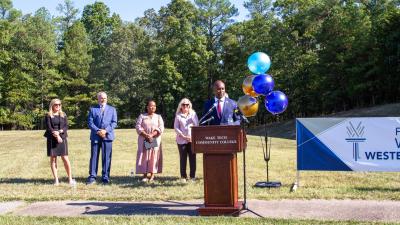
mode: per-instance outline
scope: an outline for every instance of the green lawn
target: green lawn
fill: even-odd
[[[77,188],[73,189],[66,184],[66,174],[61,162],[59,169],[59,175],[63,178],[60,186],[56,187],[52,185],[53,181],[45,148],[45,139],[42,131],[0,131],[0,147],[0,201],[18,200],[31,201],[62,200],[108,200],[112,201],[155,200],[187,200],[203,198],[202,162],[202,155],[197,155],[197,172],[198,182],[185,184],[179,182],[179,168],[178,151],[174,140],[175,136],[173,130],[167,129],[163,136],[163,147],[164,164],[163,173],[158,175],[155,182],[150,184],[144,184],[139,181],[139,176],[131,176],[130,172],[135,167],[137,135],[134,129],[120,129],[116,131],[117,138],[114,142],[111,175],[112,185],[106,186],[99,185],[85,186],[85,180],[88,174],[88,163],[90,155],[89,130],[69,130],[69,153],[74,175],[78,182]],[[248,199],[373,199],[400,200],[400,173],[341,172],[300,172],[301,186],[296,192],[290,192],[290,187],[296,177],[296,143],[292,140],[273,138],[272,145],[270,167],[270,179],[282,181],[283,187],[276,189],[266,189],[252,187],[256,182],[266,180],[265,163],[263,159],[260,137],[254,136],[248,136],[247,163],[247,192]],[[239,195],[243,197],[242,153],[239,153]]]
[[[165,225],[188,224],[197,224],[212,225],[219,224],[217,225],[225,224],[229,225],[236,224],[241,224],[245,225],[250,224],[268,224],[281,225],[292,224],[303,225],[316,224],[339,225],[351,225],[355,224],[359,225],[364,224],[382,224],[382,223],[346,221],[328,221],[306,220],[286,220],[282,219],[258,218],[245,218],[223,217],[187,217],[165,216],[107,216],[109,217],[101,216],[66,218],[60,217],[26,217],[4,216],[0,216],[0,224],[25,225],[64,225],[75,224],[84,225],[88,224],[107,225],[116,224],[120,225],[135,224],[161,224]],[[396,224],[394,223],[384,223],[387,224]]]
[[[164,164],[163,173],[158,175],[155,182],[150,184],[144,184],[139,181],[139,176],[131,176],[131,170],[135,167],[137,135],[134,129],[116,130],[117,138],[114,144],[111,175],[112,185],[107,186],[99,185],[86,186],[85,181],[88,174],[88,164],[90,153],[89,130],[69,130],[69,153],[74,175],[78,182],[76,189],[69,187],[66,183],[66,174],[61,163],[59,173],[63,183],[57,187],[52,185],[53,181],[45,148],[45,139],[42,131],[0,131],[0,194],[0,201],[20,200],[27,201],[72,200],[124,201],[155,200],[190,200],[203,198],[202,162],[202,155],[198,155],[197,162],[198,167],[197,174],[199,182],[183,184],[179,182],[179,168],[178,151],[175,143],[173,130],[167,129],[163,136],[163,148]],[[263,159],[261,139],[256,136],[248,136],[247,165],[248,199],[363,199],[400,200],[400,173],[332,172],[301,172],[301,187],[295,192],[290,192],[290,188],[296,177],[296,143],[292,140],[273,138],[270,165],[270,179],[282,181],[283,187],[276,189],[266,189],[252,187],[256,182],[266,180],[265,163]],[[341,224],[379,224],[349,221],[327,221],[245,218],[215,217],[208,217],[140,216],[106,216],[65,218],[61,217],[18,217],[10,215],[2,215],[0,219],[0,224],[162,224]],[[243,153],[239,153],[239,195],[243,198],[243,180],[242,167]]]

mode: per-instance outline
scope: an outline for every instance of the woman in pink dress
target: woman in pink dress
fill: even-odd
[[[162,173],[162,152],[161,135],[164,130],[164,123],[162,117],[158,114],[155,113],[156,109],[156,104],[154,100],[148,100],[146,108],[147,113],[141,114],[138,118],[136,122],[136,130],[138,134],[138,147],[136,163],[136,174],[143,174],[142,182],[143,180],[145,182],[154,180],[154,173]]]

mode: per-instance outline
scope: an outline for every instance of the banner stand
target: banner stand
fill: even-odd
[[[295,192],[296,191],[299,186],[300,188],[300,172],[301,171],[297,170],[296,175],[296,179],[295,181],[292,185],[290,190],[291,192]]]

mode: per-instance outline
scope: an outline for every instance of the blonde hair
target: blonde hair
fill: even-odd
[[[189,114],[191,114],[195,112],[192,108],[192,104],[190,100],[187,98],[183,98],[179,103],[176,111],[176,115],[178,115],[181,111],[182,104],[189,104]]]
[[[54,117],[54,114],[52,109],[54,104],[56,104],[58,102],[60,103],[60,107],[59,114],[62,118],[63,117],[65,116],[65,113],[62,111],[61,100],[56,98],[57,99],[52,99],[49,105],[49,109],[48,114],[49,116]]]

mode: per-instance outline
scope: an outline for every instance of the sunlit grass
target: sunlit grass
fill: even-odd
[[[104,225],[115,224],[121,225],[130,224],[161,224],[165,225],[188,224],[205,224],[212,225],[216,224],[220,225],[227,224],[231,225],[232,224],[273,224],[277,225],[284,224],[297,224],[301,225],[316,224],[342,225],[363,224],[381,224],[383,223],[371,222],[341,221],[329,221],[307,220],[282,219],[260,218],[244,218],[222,217],[188,217],[166,216],[105,216],[83,217],[27,217],[5,216],[0,216],[0,224],[27,225],[61,225],[78,224],[82,225],[87,224],[100,224]]]
[[[62,183],[59,187],[54,187],[46,152],[45,139],[42,131],[0,131],[0,138],[0,201],[18,200],[33,201],[60,200],[108,200],[112,201],[165,200],[180,200],[203,199],[202,154],[197,154],[197,176],[199,180],[195,183],[183,184],[179,182],[179,158],[173,130],[167,129],[163,136],[163,153],[164,161],[163,173],[156,176],[156,182],[149,184],[144,184],[139,181],[139,176],[131,176],[130,172],[135,166],[137,143],[137,135],[134,129],[122,129],[116,131],[117,138],[114,143],[113,148],[111,175],[112,184],[108,186],[96,185],[86,187],[85,182],[88,172],[88,165],[90,153],[89,130],[69,130],[69,155],[72,165],[73,173],[78,182],[77,188],[73,189],[67,185],[66,175],[61,161],[59,161],[59,173]],[[248,148],[246,153],[247,175],[247,199],[363,199],[400,200],[400,173],[344,172],[300,172],[300,186],[296,192],[290,192],[290,188],[296,177],[296,142],[292,140],[273,138],[271,151],[270,172],[269,176],[271,181],[282,181],[283,187],[275,189],[269,189],[257,188],[252,185],[259,181],[266,181],[266,167],[263,158],[261,139],[256,136],[248,136]],[[238,153],[239,177],[239,196],[243,198],[243,178],[242,167],[243,153]]]

